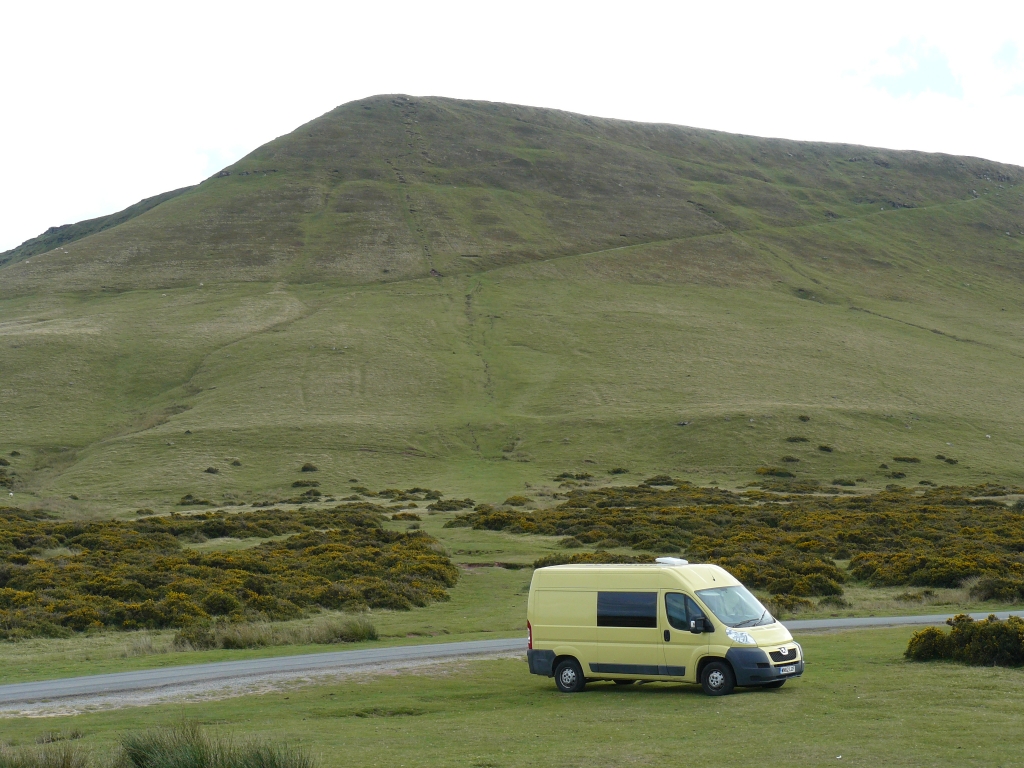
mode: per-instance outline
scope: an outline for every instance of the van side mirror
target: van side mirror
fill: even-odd
[[[698,617],[690,620],[690,627],[689,631],[694,634],[700,634],[705,632],[705,617]]]

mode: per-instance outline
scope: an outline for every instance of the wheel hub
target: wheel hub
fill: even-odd
[[[574,686],[576,682],[576,675],[574,669],[568,668],[562,671],[560,679],[564,687],[570,688]]]
[[[725,681],[725,678],[722,672],[718,670],[713,670],[708,677],[708,682],[711,687],[716,689],[722,687]]]

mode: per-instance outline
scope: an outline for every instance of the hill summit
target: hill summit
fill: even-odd
[[[732,271],[762,273],[751,244],[735,240],[736,233],[797,230],[866,214],[971,202],[987,190],[1020,182],[1021,169],[975,159],[755,138],[667,125],[640,124],[512,105],[401,96],[375,97],[346,104],[255,151],[198,186],[145,201],[103,221],[103,229],[83,227],[64,243],[52,237],[16,255],[20,261],[50,244],[50,253],[4,271],[3,291],[157,288],[216,281],[262,281],[362,283],[481,271],[503,265],[644,244],[659,244],[676,258],[697,258],[706,279],[728,281]],[[992,213],[976,223],[980,232],[1020,230],[1020,222]],[[868,269],[884,268],[878,256],[855,247],[842,254]],[[713,242],[720,253],[702,260]]]

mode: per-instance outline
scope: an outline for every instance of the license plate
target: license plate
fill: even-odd
[[[791,665],[789,666],[784,666],[779,669],[779,673],[784,675],[788,674],[792,674],[796,672],[796,665]]]

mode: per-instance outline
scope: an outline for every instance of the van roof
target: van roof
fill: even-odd
[[[693,590],[725,586],[737,586],[741,583],[727,571],[719,566],[711,564],[666,565],[661,564],[573,564],[544,567],[534,571],[534,583],[552,582],[552,587],[557,582],[564,582],[564,586],[584,587],[590,584],[602,588],[614,588],[621,580],[622,588],[639,587],[641,582],[654,581],[667,585],[680,584]]]

